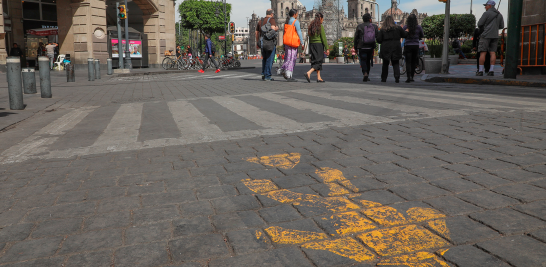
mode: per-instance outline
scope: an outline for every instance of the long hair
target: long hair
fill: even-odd
[[[295,9],[291,9],[289,12],[287,17],[286,20],[285,24],[289,24],[290,19],[296,14],[297,14],[297,10]]]
[[[320,13],[316,13],[314,20],[310,23],[308,31],[310,37],[311,36],[316,35],[320,33],[321,27],[321,19],[324,17],[322,13],[318,12]]]
[[[418,24],[417,17],[416,18],[415,14],[412,14],[410,15],[409,15],[406,21],[406,24],[409,31],[409,36],[414,36],[415,34],[416,28]]]
[[[396,26],[396,25],[392,16],[387,16],[384,20],[382,24],[382,29],[386,30],[384,31],[389,31],[395,28]]]

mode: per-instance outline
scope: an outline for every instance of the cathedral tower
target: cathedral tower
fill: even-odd
[[[374,11],[375,5],[376,4],[365,0],[348,0],[348,19],[351,20],[356,20],[360,22],[361,22],[363,14],[370,13],[371,16],[373,21],[377,20],[375,19],[374,19],[376,15]]]

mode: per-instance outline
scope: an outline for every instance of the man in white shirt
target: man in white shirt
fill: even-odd
[[[57,46],[57,44],[50,42],[46,47],[46,52],[48,59],[49,57],[50,65],[50,69],[53,69],[54,64],[54,59],[55,49]]]

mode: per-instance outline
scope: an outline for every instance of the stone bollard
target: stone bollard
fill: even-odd
[[[6,61],[8,85],[9,101],[11,110],[24,110],[23,96],[21,74],[21,61],[20,57],[8,57]]]
[[[52,97],[51,86],[50,71],[49,64],[49,58],[44,56],[40,56],[38,59],[39,64],[40,84],[41,94],[41,98],[50,98]]]
[[[74,66],[71,62],[70,64],[66,64],[65,66],[67,78],[67,82],[75,82],[75,77]]]
[[[95,60],[95,66],[94,64],[95,70],[95,78],[97,79],[101,79],[100,68],[100,60],[98,59]]]
[[[23,86],[24,90],[24,94],[35,94],[37,93],[36,84],[35,69],[33,68],[23,68],[22,71]]]
[[[107,75],[112,75],[113,73],[112,64],[112,60],[113,59],[109,58],[107,60]]]
[[[94,81],[95,77],[95,73],[94,62],[93,58],[88,58],[88,81]]]

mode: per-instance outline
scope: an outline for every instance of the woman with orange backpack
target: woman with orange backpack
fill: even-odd
[[[297,80],[293,78],[293,73],[297,58],[298,54],[298,49],[301,45],[302,35],[299,21],[297,20],[298,14],[297,10],[291,9],[289,12],[285,25],[284,30],[283,40],[285,53],[283,56],[285,57],[284,63],[281,69],[283,76],[288,82],[296,82]]]

